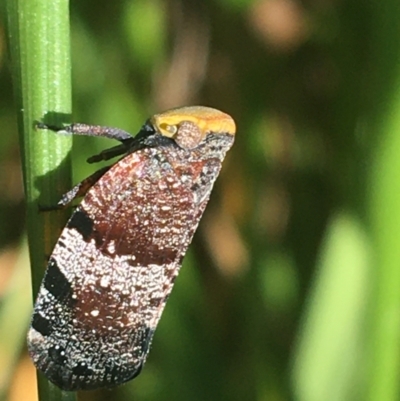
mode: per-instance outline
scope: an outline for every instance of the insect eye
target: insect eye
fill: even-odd
[[[198,146],[201,142],[203,138],[203,134],[200,128],[194,123],[190,121],[183,121],[179,124],[179,128],[176,135],[174,137],[175,141],[181,148],[188,149],[192,149]]]
[[[161,123],[159,127],[160,127],[160,129],[163,133],[166,136],[171,137],[177,133],[178,129],[179,128],[175,125],[170,125],[166,123]]]

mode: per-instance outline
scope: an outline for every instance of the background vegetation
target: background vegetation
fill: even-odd
[[[400,60],[400,6],[397,0],[346,1],[336,0],[210,0],[204,1],[164,0],[86,0],[70,4],[72,61],[73,121],[116,126],[135,133],[149,115],[168,108],[188,104],[203,104],[219,108],[233,115],[238,125],[237,140],[227,159],[211,200],[156,333],[150,357],[140,377],[118,389],[79,394],[79,400],[114,400],[345,401],[349,400],[388,401],[400,399]],[[36,373],[26,354],[24,339],[31,309],[29,267],[25,237],[25,209],[18,144],[16,110],[7,55],[4,24],[0,29],[0,395],[5,400],[36,400]],[[111,144],[107,140],[76,137],[72,154],[75,183],[94,170],[83,160]]]

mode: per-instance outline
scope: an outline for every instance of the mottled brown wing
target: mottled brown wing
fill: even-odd
[[[147,148],[127,156],[116,164],[93,186],[72,216],[54,249],[36,304],[31,327],[28,337],[30,353],[36,365],[52,381],[65,390],[88,389],[115,385],[129,380],[138,374],[146,358],[151,340],[186,251],[206,205],[211,188],[221,166],[220,160],[214,159],[187,163],[187,159],[180,161],[179,150],[171,160],[163,151]]]

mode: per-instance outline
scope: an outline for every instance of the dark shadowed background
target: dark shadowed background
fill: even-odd
[[[116,390],[81,394],[79,400],[192,401],[216,400],[239,401],[392,401],[400,399],[400,159],[400,3],[396,0],[347,1],[339,0],[167,0],[84,0],[71,2],[73,101],[73,121],[116,126],[135,133],[149,115],[180,105],[201,104],[218,108],[234,116],[238,130],[235,144],[228,155],[206,211],[157,330],[150,355],[140,377]],[[36,400],[35,370],[26,353],[25,336],[31,310],[28,255],[24,229],[25,216],[15,108],[13,100],[4,29],[0,28],[0,396],[9,401]],[[115,143],[109,140],[78,137],[74,141],[73,162],[75,183],[94,170],[84,159]]]

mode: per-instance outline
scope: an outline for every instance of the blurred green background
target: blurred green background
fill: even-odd
[[[205,0],[120,0],[85,0],[71,2],[73,121],[122,127],[134,134],[149,115],[180,105],[201,104],[219,108],[235,117],[238,129],[235,145],[228,155],[206,211],[157,330],[148,360],[139,378],[117,389],[80,394],[79,400],[120,400],[345,401],[350,400],[389,401],[400,399],[400,5],[399,0]],[[0,28],[0,395],[3,400],[31,401],[36,399],[35,371],[26,354],[25,337],[31,309],[31,303],[23,195],[16,118],[3,24]],[[76,137],[73,150],[74,183],[94,171],[84,159],[113,144],[108,140]]]

